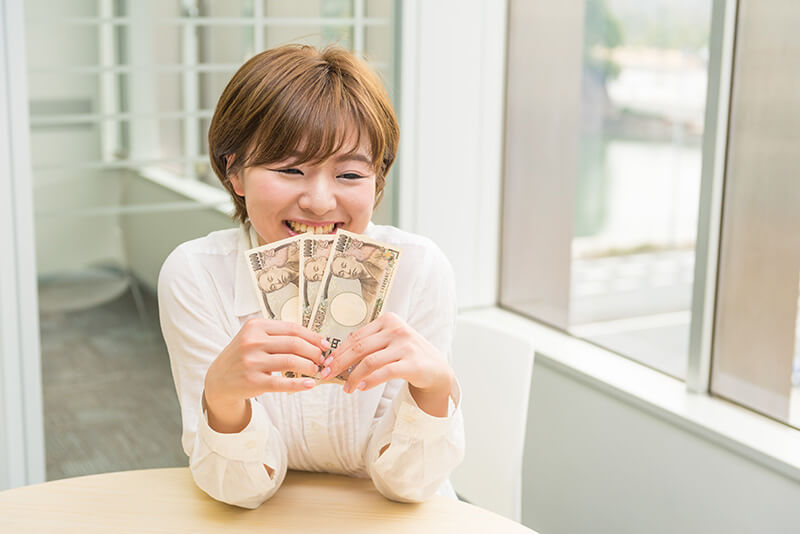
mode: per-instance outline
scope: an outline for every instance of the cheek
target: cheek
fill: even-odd
[[[294,198],[295,194],[293,188],[270,177],[251,182],[246,189],[245,201],[257,206],[263,211],[274,211],[282,209],[286,205]]]
[[[290,191],[287,191],[285,187],[278,187],[268,184],[259,184],[259,186],[250,190],[250,195],[245,200],[250,219],[256,230],[267,243],[285,237],[283,222],[285,215],[295,200]]]
[[[371,218],[375,200],[375,183],[373,179],[369,181],[359,185],[349,198],[349,208],[353,217],[362,217],[366,219]]]

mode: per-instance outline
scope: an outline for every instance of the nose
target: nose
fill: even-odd
[[[307,188],[300,197],[298,203],[300,208],[315,215],[320,216],[333,211],[337,205],[337,201],[332,178],[320,173],[307,181]]]

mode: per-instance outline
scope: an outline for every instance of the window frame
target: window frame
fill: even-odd
[[[45,463],[40,341],[33,225],[33,205],[26,65],[24,21],[22,0],[0,0],[0,119],[0,157],[1,175],[9,178],[0,180],[0,244],[6,252],[0,262],[0,387],[0,490],[45,481]]]
[[[722,236],[721,224],[729,126],[729,120],[738,4],[738,0],[713,0],[712,6],[708,80],[702,154],[702,170],[691,313],[690,334],[686,381],[688,390],[695,393],[709,393],[712,357],[720,241]]]

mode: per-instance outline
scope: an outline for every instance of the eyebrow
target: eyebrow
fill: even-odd
[[[373,163],[372,159],[362,152],[356,152],[352,153],[340,154],[330,158],[337,163],[343,163],[353,161],[363,162],[368,165],[372,165]],[[296,163],[300,160],[301,153],[296,151],[288,155],[288,158],[292,160]]]
[[[342,162],[355,161],[359,161],[371,165],[373,161],[363,153],[353,153],[351,154],[344,154],[336,156],[333,158],[335,162],[341,163]]]

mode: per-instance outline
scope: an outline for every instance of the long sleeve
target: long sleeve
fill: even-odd
[[[264,407],[256,399],[251,399],[252,414],[250,422],[244,430],[236,434],[220,434],[209,428],[201,402],[205,374],[210,364],[230,341],[239,327],[226,312],[224,302],[214,293],[215,283],[221,282],[192,262],[179,246],[166,260],[159,275],[158,288],[159,311],[163,334],[168,350],[182,416],[182,445],[190,460],[190,469],[197,486],[217,500],[247,508],[255,508],[275,493],[284,479],[287,467],[287,450],[278,430],[271,422]],[[266,473],[265,463],[275,470],[272,478]]]
[[[394,381],[387,385],[380,403],[385,411],[376,419],[374,431],[367,445],[366,463],[368,471],[377,489],[389,499],[406,502],[421,502],[435,493],[448,478],[452,470],[462,461],[464,454],[464,436],[460,397],[460,388],[457,384],[451,394],[449,415],[442,418],[431,416],[419,408],[410,393],[406,381]],[[452,361],[451,347],[457,309],[454,278],[450,264],[438,248],[432,246],[415,285],[411,312],[408,317],[408,324],[435,346]],[[388,448],[381,454],[381,450],[388,444]]]

